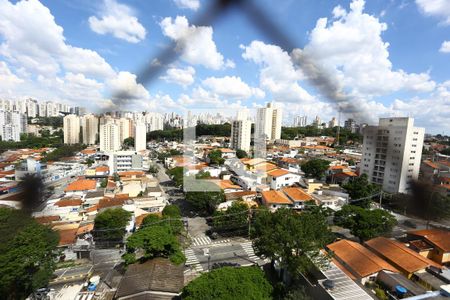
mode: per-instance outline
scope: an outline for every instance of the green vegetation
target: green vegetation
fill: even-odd
[[[180,155],[184,154],[182,152],[176,149],[170,149],[170,150],[165,152],[161,152],[157,154],[157,157],[159,161],[164,162],[164,160],[168,157]]]
[[[204,170],[201,171],[197,174],[195,176],[196,179],[207,179],[211,178],[210,172],[206,171],[202,171]]]
[[[295,277],[301,272],[305,272],[309,270],[312,265],[310,258],[311,256],[318,260],[314,263],[322,263],[322,256],[319,255],[319,251],[327,244],[331,241],[331,234],[328,228],[326,219],[323,215],[309,212],[305,212],[300,214],[290,209],[279,209],[275,212],[263,211],[257,213],[252,229],[251,234],[255,251],[257,255],[263,255],[269,258],[273,261],[277,260],[281,262],[283,267],[287,268],[291,274]]]
[[[324,176],[326,170],[328,170],[330,162],[326,160],[320,159],[312,159],[302,164],[301,167],[302,171],[308,176],[310,176],[315,178],[320,179]]]
[[[236,150],[236,155],[238,159],[239,157],[239,159],[248,157],[248,156],[247,152],[241,149],[237,149],[239,150]]]
[[[228,122],[224,124],[210,125],[204,124],[200,124],[196,126],[196,137],[205,135],[218,136],[231,136],[231,126]],[[169,129],[153,131],[147,133],[147,140],[155,140],[159,141],[164,140],[170,140],[181,141],[183,138],[183,129],[177,129],[169,128]]]
[[[103,242],[122,243],[125,232],[125,228],[129,221],[131,217],[131,213],[121,208],[112,208],[104,211],[96,215],[94,222],[94,239],[98,242]]]
[[[108,180],[109,179],[106,178],[102,179],[102,180],[100,184],[101,189],[102,188],[106,188],[107,186]]]
[[[194,209],[198,213],[202,215],[209,215],[213,214],[215,210],[217,205],[225,201],[225,196],[223,190],[217,191],[213,190],[218,188],[213,183],[205,182],[205,187],[202,192],[198,190],[200,189],[195,189],[198,191],[188,191],[186,194],[186,200]]]
[[[214,215],[213,224],[213,231],[218,232],[233,231],[238,233],[240,232],[247,233],[247,228],[249,213],[249,208],[244,202],[240,201],[236,201],[225,211],[215,211],[213,217]]]
[[[166,171],[167,175],[174,181],[176,186],[181,186],[183,185],[184,169],[183,167],[176,167]]]
[[[380,288],[375,288],[375,294],[378,299],[383,300],[387,300],[389,299],[384,290]]]
[[[341,186],[348,191],[351,198],[355,200],[367,197],[371,195],[375,194],[380,191],[380,187],[378,185],[369,183],[367,174],[362,174],[362,175],[354,179],[348,183]],[[368,208],[370,203],[370,199],[366,199],[368,200],[360,201],[357,205]]]
[[[0,207],[0,299],[25,299],[30,293],[39,288],[45,287],[50,279],[55,268],[55,261],[57,254],[56,249],[59,239],[58,235],[49,228],[38,223],[33,219],[20,211]]]
[[[148,141],[153,140],[161,141],[162,140],[168,140],[173,141],[171,140],[180,141],[183,139],[183,129],[168,129],[166,130],[162,130],[152,131],[147,133],[147,139]]]
[[[144,255],[140,257],[140,261],[145,261],[145,260],[157,257],[164,257],[168,258],[174,263],[179,264],[184,262],[185,258],[178,240],[178,236],[181,232],[183,228],[183,224],[181,220],[181,216],[180,209],[174,205],[167,205],[162,212],[162,218],[155,214],[151,214],[145,217],[139,230],[132,234],[127,241],[127,253],[123,256],[127,264],[134,263],[136,260],[136,250],[140,249],[144,251]]]
[[[219,150],[214,150],[209,152],[208,157],[210,161],[210,164],[220,165],[224,165],[223,164],[225,160],[225,159],[222,158],[222,152]]]
[[[450,155],[450,147],[446,147],[448,148],[441,150],[443,151],[440,151],[441,154],[446,155]]]
[[[42,161],[46,162],[47,161],[59,161],[61,158],[74,156],[76,153],[84,149],[87,146],[80,144],[74,144],[70,145],[68,144],[64,144],[57,148],[51,152],[47,153],[42,160]]]
[[[43,117],[29,118],[28,120],[28,124],[33,124],[37,125],[46,126],[51,126],[55,129],[59,127],[63,127],[63,117],[61,116],[59,117]],[[31,123],[31,119],[35,120]]]
[[[0,152],[8,150],[16,149],[29,148],[36,149],[46,147],[55,147],[53,148],[60,147],[63,143],[63,134],[62,130],[56,132],[52,135],[49,134],[44,136],[38,137],[33,134],[21,134],[20,140],[19,142],[9,141],[0,141]]]
[[[374,237],[386,235],[391,233],[393,228],[397,223],[396,218],[386,211],[381,209],[370,210],[354,205],[344,205],[341,210],[335,213],[334,219],[334,223],[339,226],[349,229],[351,234],[359,238],[361,242],[374,238]]]
[[[152,164],[149,168],[149,170],[148,170],[150,174],[157,174],[159,170],[158,166],[156,164]]]
[[[303,127],[282,127],[281,134],[281,139],[295,139],[296,137],[315,136],[328,136],[337,137],[337,127],[331,128],[318,129],[317,127],[310,125]],[[340,139],[339,144],[346,144],[349,142],[355,142],[362,143],[362,135],[355,133],[351,133],[351,131],[347,129],[341,127],[340,132]]]
[[[125,139],[124,138],[123,145],[126,147],[130,148],[135,146],[135,139],[133,137],[129,137]]]
[[[237,268],[229,267],[223,267],[204,274],[190,282],[182,291],[182,298],[188,300],[203,300],[222,299],[226,300],[239,299],[259,299],[257,300],[271,299],[272,287],[264,275],[263,271],[257,267],[241,267]]]

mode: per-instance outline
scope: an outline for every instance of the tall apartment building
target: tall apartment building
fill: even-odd
[[[339,125],[338,124],[338,123],[335,117],[331,117],[333,118],[329,121],[328,126],[329,128],[333,128]]]
[[[348,118],[344,123],[344,128],[354,133],[358,131],[358,126],[355,120],[351,118]]]
[[[307,116],[295,116],[294,119],[293,126],[296,127],[305,127],[307,124]]]
[[[252,122],[248,120],[244,119],[242,120],[236,120],[232,122],[231,133],[231,148],[236,150],[240,149],[246,151],[246,152],[250,151],[251,133],[251,126]]]
[[[163,130],[164,128],[164,117],[162,114],[151,112],[147,112],[144,117],[144,121],[146,125],[146,128],[147,132],[158,130]]]
[[[141,151],[146,149],[147,140],[146,139],[146,127],[144,123],[140,122],[139,122],[135,124],[135,132],[134,136],[135,140],[135,150],[137,151]]]
[[[362,174],[367,174],[371,182],[382,185],[383,190],[394,193],[407,193],[410,189],[410,182],[418,179],[425,129],[412,126],[414,122],[413,118],[404,117],[402,118],[379,118],[379,126],[365,126],[364,131],[363,152],[360,169]]]
[[[28,117],[30,117],[34,118],[37,116],[38,112],[38,104],[37,100],[31,98],[26,100],[26,113]]]
[[[98,119],[95,115],[89,114],[81,117],[80,116],[81,123],[82,139],[82,143],[87,145],[91,145],[96,144],[96,142],[99,137],[98,138],[99,132],[99,123]]]
[[[272,141],[276,139],[280,139],[281,135],[282,112],[280,108],[274,108],[272,103],[268,103],[265,108],[259,108],[257,111],[256,121],[255,128],[255,132],[257,139],[263,139],[267,140]]]
[[[20,134],[26,132],[27,126],[27,119],[25,114],[16,111],[14,112],[0,110],[0,134],[3,141],[20,141]]]
[[[117,120],[117,122],[119,126],[119,135],[120,143],[123,143],[123,141],[131,136],[131,129],[132,127],[131,120],[127,118],[121,118]]]
[[[120,129],[118,124],[112,122],[108,122],[108,123],[101,125],[100,126],[100,130],[99,134],[100,140],[100,150],[103,151],[108,152],[112,152],[120,150],[121,145],[120,138]]]
[[[63,120],[64,144],[75,144],[80,143],[80,119],[78,116],[71,114],[64,117]]]

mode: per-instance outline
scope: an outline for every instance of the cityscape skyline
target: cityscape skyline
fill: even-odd
[[[65,1],[58,3],[34,1],[1,2],[1,16],[6,22],[0,29],[3,51],[0,55],[1,78],[0,99],[16,99],[30,96],[87,108],[89,112],[97,113],[113,110],[152,111],[161,113],[171,111],[181,114],[183,110],[201,108],[257,108],[272,100],[278,103],[285,112],[285,120],[291,121],[297,115],[306,115],[311,119],[317,115],[328,120],[338,115],[336,105],[313,88],[292,60],[297,52],[281,48],[253,31],[253,25],[240,16],[230,16],[222,23],[212,26],[192,26],[195,13],[207,10],[207,3],[196,1],[195,9],[178,5],[175,1],[163,4],[159,0],[151,7],[144,3],[125,4],[110,0],[103,3],[83,4],[84,10],[71,10],[76,3]],[[362,123],[376,124],[378,117],[414,117],[418,126],[425,127],[430,134],[450,131],[447,123],[449,86],[446,75],[448,52],[445,33],[445,19],[430,8],[426,1],[417,1],[398,6],[388,0],[371,3],[361,0],[351,0],[336,4],[324,0],[319,12],[313,4],[307,4],[308,16],[297,28],[304,42],[303,52],[312,54],[316,60],[326,66],[328,72],[354,100],[352,104],[367,115],[361,120],[342,108],[342,119],[353,118]],[[179,43],[184,31],[191,31],[198,35],[198,44],[189,43],[178,60],[167,66],[156,80],[147,85],[140,84],[136,71],[149,54],[171,42]],[[268,0],[261,3],[262,8],[282,17],[278,18],[284,27],[290,28],[290,18],[284,17],[299,10],[299,3],[291,2],[279,10],[270,10],[272,4]],[[130,28],[112,27],[107,20],[133,20]],[[241,25],[240,36],[228,26],[229,22]],[[38,39],[33,33],[33,28],[47,28]],[[151,11],[156,18],[150,19],[143,18],[143,11]],[[12,21],[16,16],[27,16],[27,23]],[[417,28],[412,36],[409,32],[411,18]],[[32,46],[34,54],[19,46],[25,43]],[[204,49],[207,55],[198,55],[198,49]],[[349,31],[355,35],[355,41],[349,39]],[[427,52],[426,59],[414,59]],[[56,51],[46,53],[47,45]],[[365,44],[368,47],[358,47],[354,42]],[[434,30],[435,35],[428,35],[429,30]],[[129,61],[128,55],[137,58]],[[123,100],[114,95],[123,95]]]

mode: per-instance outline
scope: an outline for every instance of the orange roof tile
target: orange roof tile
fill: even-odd
[[[56,206],[61,207],[75,206],[79,206],[82,204],[82,200],[79,198],[63,198],[55,203]]]
[[[343,170],[349,168],[346,166],[338,165],[336,166],[330,166],[329,169],[332,170]]]
[[[227,200],[231,200],[238,199],[244,196],[256,196],[256,192],[254,191],[238,191],[240,192],[236,192],[226,193],[225,196]]]
[[[124,177],[139,176],[143,176],[145,175],[144,171],[121,171],[123,172],[118,172],[118,174],[120,177]]]
[[[349,268],[360,277],[364,278],[365,277],[378,272],[382,270],[386,270],[394,272],[398,272],[398,270],[388,263],[360,244],[352,241],[346,240],[341,240],[328,245],[327,244],[327,248],[331,250],[338,259],[344,263],[345,267]]]
[[[423,163],[430,167],[434,169],[439,169],[438,165],[435,163],[428,160],[424,160],[426,161],[423,161]]]
[[[262,194],[263,201],[267,204],[292,204],[292,203],[282,192],[273,190],[268,190],[270,191],[264,191],[260,194]]]
[[[57,231],[60,237],[59,242],[59,246],[63,246],[70,245],[75,243],[77,238],[77,234],[78,228],[73,229],[61,230]]]
[[[35,219],[38,223],[43,224],[49,224],[55,221],[59,221],[60,219],[60,217],[55,215],[56,216],[50,216],[36,217]]]
[[[78,229],[76,234],[79,235],[80,235],[90,232],[94,229],[94,223],[88,223],[90,224],[81,225]]]
[[[81,191],[94,190],[96,187],[96,181],[94,180],[84,179],[80,179],[71,183],[66,187],[65,191]]]
[[[121,206],[124,204],[125,200],[126,199],[114,198],[104,197],[102,200],[101,198],[98,204],[98,209],[101,209],[110,207]]]
[[[450,231],[446,230],[432,229],[430,229],[426,230],[421,230],[411,231],[407,233],[415,236],[419,236],[425,239],[430,243],[441,249],[445,252],[450,252]]]
[[[109,171],[109,167],[107,166],[99,166],[95,168],[95,171],[98,172],[107,172]]]
[[[308,201],[312,200],[312,197],[301,189],[302,188],[294,187],[288,187],[281,190],[293,201]]]
[[[96,153],[96,150],[94,149],[85,149],[80,152],[83,154],[87,154],[85,155],[94,154]]]
[[[279,177],[289,174],[289,172],[285,170],[281,169],[273,169],[275,170],[271,170],[266,173],[272,177]]]
[[[264,162],[255,166],[255,170],[259,170],[268,172],[269,171],[276,169],[278,169],[278,168],[275,164]]]
[[[223,153],[233,153],[236,151],[228,148],[220,148],[217,150],[219,150]]]
[[[94,204],[96,205],[93,205],[85,209],[85,212],[90,213],[90,212],[94,212],[98,210],[98,204]]]
[[[434,266],[440,268],[440,265],[424,257],[412,250],[407,247],[403,244],[397,241],[392,240],[384,237],[378,237],[365,242],[366,246],[377,254],[384,258],[393,265],[399,269],[404,270],[409,273],[413,273],[417,271],[422,270],[430,266]]]

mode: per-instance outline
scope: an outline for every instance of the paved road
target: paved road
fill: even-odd
[[[63,283],[74,282],[84,282],[91,273],[92,269],[93,266],[89,264],[86,265],[78,266],[60,269],[56,270],[54,273],[57,277],[51,281],[50,285],[58,285]]]

